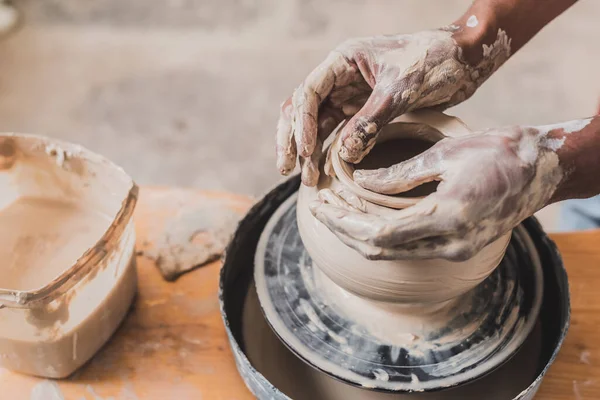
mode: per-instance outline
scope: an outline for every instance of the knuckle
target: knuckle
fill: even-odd
[[[382,252],[381,249],[374,247],[370,247],[360,250],[361,255],[366,259],[369,260],[377,260],[381,259]]]
[[[379,128],[377,123],[372,118],[364,117],[359,117],[354,122],[353,130],[359,137],[364,138],[369,138],[374,136],[378,132]]]
[[[363,44],[361,40],[357,38],[352,38],[342,41],[334,50],[339,53],[340,56],[344,56],[353,54],[359,49],[363,47]]]
[[[447,254],[447,258],[451,261],[458,262],[463,262],[468,260],[472,258],[476,253],[474,246],[468,244],[462,243],[461,244],[454,246],[448,250]]]
[[[371,234],[367,241],[367,242],[372,244],[379,245],[386,242],[391,234],[391,228],[387,224],[379,223],[375,223],[371,229]]]
[[[460,232],[467,230],[469,225],[465,218],[461,215],[457,215],[451,218],[451,226],[452,230]]]

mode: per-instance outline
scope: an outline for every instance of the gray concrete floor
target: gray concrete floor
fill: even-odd
[[[0,130],[40,133],[76,142],[107,156],[125,168],[139,183],[192,186],[202,188],[223,189],[256,195],[261,194],[280,179],[274,168],[274,136],[279,104],[336,43],[350,37],[385,33],[410,32],[448,24],[468,7],[470,0],[110,0],[15,0],[23,15],[21,29],[0,41]],[[475,128],[522,123],[549,123],[594,114],[600,93],[600,54],[597,50],[599,1],[582,0],[545,30],[511,60],[466,103],[450,111]],[[543,218],[552,224],[553,211]]]

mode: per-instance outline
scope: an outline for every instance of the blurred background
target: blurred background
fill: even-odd
[[[124,167],[139,184],[176,185],[229,190],[252,195],[262,194],[281,179],[275,169],[274,138],[279,105],[336,44],[350,37],[390,33],[406,33],[449,24],[466,10],[471,0],[93,0],[14,0],[21,17],[18,28],[0,38],[0,126],[1,130],[39,133],[76,142],[104,155]],[[469,101],[449,111],[475,129],[510,124],[546,124],[595,114],[600,96],[600,54],[598,50],[600,1],[582,0],[539,34],[492,77]],[[556,207],[543,211],[541,217],[547,229],[556,230]]]

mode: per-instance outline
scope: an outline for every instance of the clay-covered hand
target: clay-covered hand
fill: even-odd
[[[324,62],[317,67],[294,92],[293,96],[282,104],[280,118],[277,128],[277,164],[281,174],[289,174],[294,168],[299,154],[302,167],[302,180],[305,185],[314,186],[318,179],[318,162],[322,154],[322,144],[342,120],[349,119],[342,132],[343,145],[340,151],[342,158],[349,162],[359,162],[374,145],[377,134],[383,126],[393,119],[409,111],[421,108],[434,107],[443,109],[461,102],[471,96],[475,91],[510,55],[510,42],[503,31],[499,31],[497,40],[489,46],[483,45],[481,60],[472,66],[462,58],[463,51],[454,36],[455,27],[411,34],[386,36],[349,40],[331,52]]]
[[[485,246],[549,203],[563,175],[555,149],[562,143],[548,138],[540,128],[511,127],[455,138],[446,138],[416,157],[386,169],[354,171],[354,180],[364,188],[384,194],[394,194],[404,192],[426,182],[440,181],[437,190],[413,206],[403,210],[382,209],[382,213],[368,213],[353,200],[328,192],[320,196],[320,201],[310,205],[312,213],[345,243],[370,259],[404,259],[443,258],[456,261],[469,259]]]

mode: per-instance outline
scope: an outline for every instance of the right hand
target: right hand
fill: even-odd
[[[282,174],[287,175],[295,168],[297,153],[302,167],[302,182],[310,187],[317,184],[319,173],[318,164],[322,154],[322,147],[325,140],[341,121],[350,118],[342,132],[341,158],[349,162],[358,163],[371,149],[381,128],[393,119],[409,111],[432,107],[444,109],[457,104],[471,96],[475,91],[510,55],[510,43],[504,34],[500,33],[497,41],[484,52],[483,60],[473,67],[462,58],[462,49],[455,39],[452,29],[446,28],[413,34],[371,37],[347,41],[330,53],[326,60],[317,67],[282,105],[277,130],[277,166]]]
[[[400,210],[387,210],[379,215],[368,213],[356,199],[325,189],[320,192],[319,199],[310,205],[312,214],[329,228],[339,239],[369,259],[406,259],[443,258],[455,261],[464,261],[474,256],[484,247],[510,230],[538,210],[556,200],[555,193],[567,173],[561,165],[557,151],[563,144],[565,130],[556,137],[549,137],[546,127],[507,127],[454,138],[445,138],[426,151],[410,159],[390,167],[374,170],[355,170],[354,181],[364,188],[379,193],[390,195],[401,193],[427,182],[439,181],[438,189],[413,206]],[[584,120],[573,126],[585,126],[588,120]]]

